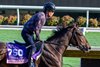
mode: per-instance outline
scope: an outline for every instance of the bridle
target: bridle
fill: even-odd
[[[85,47],[78,42],[75,31],[76,28],[74,28],[72,32],[72,35],[69,42],[69,45],[72,46],[79,48],[81,50],[87,50]],[[70,45],[73,37],[73,39],[74,39],[77,45]],[[80,34],[80,36],[81,36],[81,35]]]
[[[69,42],[69,46],[71,43],[73,37],[75,39],[75,43],[76,41],[78,45],[78,42],[75,36],[76,36],[75,29],[75,27],[72,31],[72,37],[71,35]]]

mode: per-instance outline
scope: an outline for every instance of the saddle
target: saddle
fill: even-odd
[[[35,41],[36,51],[36,52],[39,51],[39,50],[42,46],[43,45],[43,41],[37,41],[36,43]],[[26,44],[27,43],[22,43],[15,40],[14,39],[14,43],[18,44],[22,46],[25,46]],[[33,46],[31,45],[27,46],[26,47],[27,50],[29,48]]]
[[[25,46],[26,44],[27,43],[22,43],[15,40],[14,39],[14,43],[17,44],[22,45],[20,46]]]

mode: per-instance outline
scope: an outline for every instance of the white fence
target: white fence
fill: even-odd
[[[89,20],[89,15],[90,11],[96,11],[94,12],[99,11],[100,11],[100,8],[94,7],[66,7],[56,6],[56,10],[59,11],[59,10],[62,11],[70,10],[74,11],[78,10],[76,11],[85,11],[86,13],[87,20],[86,27],[88,27],[89,23],[88,24]],[[36,9],[34,10],[40,10],[44,7],[42,6],[27,6],[13,5],[0,5],[0,9],[16,9],[18,19],[17,20],[17,25],[19,25],[20,21],[20,9],[28,9],[26,10],[30,9],[34,9],[32,10]]]
[[[18,26],[14,25],[0,25],[0,29],[7,30],[22,30],[23,26],[22,25]],[[100,32],[100,28],[87,27],[80,27],[81,31],[82,29],[83,34],[85,34],[85,32]],[[42,30],[51,30],[49,31],[53,30],[57,30],[57,27],[55,26],[44,26],[43,25]]]

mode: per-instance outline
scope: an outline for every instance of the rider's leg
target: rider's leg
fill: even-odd
[[[35,34],[32,33],[30,34],[23,30],[21,34],[22,36],[22,37],[26,43],[26,46],[32,45],[35,51],[34,37],[33,35]]]
[[[35,53],[36,50],[35,45],[33,39],[33,34],[29,34],[23,31],[22,32],[22,36],[24,40],[27,44],[28,45],[26,46],[31,45],[33,46],[28,50],[28,53],[29,57],[28,55],[29,62],[29,66],[31,63],[31,57],[33,53]]]

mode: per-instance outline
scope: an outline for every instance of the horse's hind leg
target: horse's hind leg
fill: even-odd
[[[38,67],[38,66],[40,62],[40,58],[36,61],[35,62],[36,67]]]

